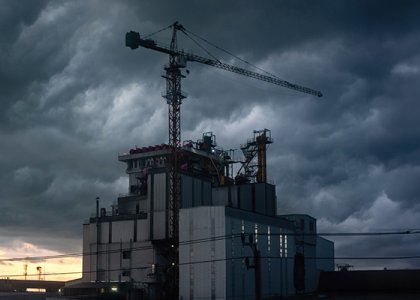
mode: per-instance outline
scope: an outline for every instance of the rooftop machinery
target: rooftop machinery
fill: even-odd
[[[266,182],[267,178],[266,155],[267,145],[272,143],[273,141],[271,137],[271,130],[267,129],[261,130],[254,130],[254,135],[252,139],[248,139],[246,144],[241,145],[241,149],[245,159],[237,173],[235,180],[237,183],[248,182],[252,180],[256,179],[256,182],[261,183]]]
[[[181,79],[186,77],[182,74],[181,70],[187,66],[187,61],[196,62],[211,66],[242,75],[285,87],[290,89],[320,97],[323,95],[320,91],[315,90],[283,80],[273,76],[266,75],[223,63],[216,59],[212,59],[185,52],[182,50],[178,50],[177,35],[178,31],[190,38],[189,33],[180,23],[176,22],[167,28],[172,28],[172,37],[169,47],[158,44],[155,40],[148,38],[142,38],[138,32],[131,31],[126,33],[125,42],[127,47],[133,50],[140,47],[146,48],[169,55],[169,64],[164,67],[166,74],[163,76],[166,80],[166,94],[164,97],[169,105],[169,145],[172,151],[171,158],[171,169],[169,179],[169,196],[170,220],[171,224],[170,228],[170,238],[168,245],[171,254],[169,258],[172,262],[169,267],[169,277],[171,278],[168,287],[171,291],[171,298],[175,299],[178,298],[178,239],[179,235],[178,228],[178,221],[180,196],[180,177],[177,171],[179,167],[178,156],[178,151],[181,145],[180,114],[181,101],[186,98],[181,89]],[[260,180],[265,180],[265,172],[259,175]],[[259,143],[257,147],[265,147],[267,140],[264,143]],[[258,153],[264,154],[263,148],[258,151]],[[265,161],[262,156],[260,160]]]

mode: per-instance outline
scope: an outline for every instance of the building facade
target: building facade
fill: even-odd
[[[258,141],[271,142],[266,130],[260,131],[242,147],[244,158],[238,174],[235,178],[231,166],[234,161],[230,153],[217,148],[214,135],[206,132],[198,142],[186,141],[179,152],[180,207],[179,217],[179,294],[181,299],[255,299],[257,294],[263,297],[293,295],[297,292],[308,292],[316,289],[320,270],[334,270],[333,243],[316,236],[316,219],[306,215],[277,216],[277,202],[275,186],[266,182],[265,165],[265,149]],[[129,186],[126,194],[120,196],[117,203],[110,210],[100,209],[83,225],[83,282],[130,283],[142,298],[156,299],[164,298],[171,263],[168,259],[168,242],[170,237],[169,180],[171,149],[166,144],[157,146],[131,149],[129,153],[119,155],[119,160],[126,164]],[[325,257],[321,261],[316,257]]]

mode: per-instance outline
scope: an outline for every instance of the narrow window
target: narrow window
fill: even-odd
[[[283,235],[280,235],[279,238],[280,257],[283,257]]]
[[[255,243],[258,243],[258,224],[255,224],[254,227],[255,239]]]
[[[284,249],[285,253],[285,257],[289,256],[288,255],[288,237],[286,234],[284,237],[284,245],[285,251]]]

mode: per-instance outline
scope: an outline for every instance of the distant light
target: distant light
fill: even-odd
[[[172,262],[172,266],[175,266],[175,264],[176,263]]]
[[[111,287],[111,291],[113,292],[117,292],[118,291],[118,287]]]

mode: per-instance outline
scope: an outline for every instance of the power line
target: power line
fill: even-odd
[[[68,275],[83,274],[95,273],[97,271],[95,270],[85,271],[81,270],[83,271],[60,272],[56,272],[46,273],[41,274],[44,276]],[[139,267],[120,268],[110,269],[105,271],[111,271],[109,272],[116,271],[134,270],[139,269],[148,269],[152,267],[150,266],[137,266]],[[22,277],[26,275],[18,274],[9,274],[7,275],[0,275],[2,277]],[[31,274],[27,274],[26,276],[30,277],[31,276],[37,276],[40,274],[38,273],[35,273]]]
[[[369,236],[379,236],[402,235],[420,234],[420,229],[410,229],[412,230],[396,231],[372,232],[359,233],[361,232],[340,232],[332,233],[334,232],[318,233],[297,233],[293,232],[289,233],[258,233],[258,236],[286,236],[300,236],[298,237],[307,236],[333,236],[342,237]],[[61,254],[55,255],[22,257],[4,258],[0,259],[0,262],[15,261],[29,261],[44,260],[64,258],[86,256],[96,255],[98,251],[92,251],[90,252],[84,252]],[[230,234],[212,237],[203,238],[191,240],[180,241],[178,245],[188,245],[228,239],[241,238],[241,233],[236,233],[234,234]],[[116,253],[124,251],[136,251],[153,249],[153,246],[146,245],[148,246],[144,246],[106,250],[102,250],[98,252],[99,254]],[[109,243],[100,243],[100,245],[106,245]],[[255,234],[253,233],[244,233],[247,234]]]
[[[340,260],[399,260],[416,259],[420,259],[420,255],[414,255],[412,256],[393,256],[367,257],[363,256],[357,257],[321,257],[305,256],[304,259],[319,260],[331,259]],[[198,264],[218,262],[223,261],[243,260],[250,256],[239,256],[235,257],[215,259],[203,260],[179,263],[179,266],[191,265]],[[91,270],[89,271],[82,271],[62,272],[58,272],[44,273],[43,276],[66,275],[84,274],[95,273],[97,270]],[[153,267],[151,265],[144,266],[121,268],[117,268],[106,270],[108,272],[116,271],[139,270],[151,269]],[[271,259],[290,260],[294,259],[294,256],[261,256],[261,259]],[[9,274],[7,275],[0,275],[2,277],[22,277],[26,275],[21,274]],[[27,274],[27,276],[39,276],[38,272],[33,274]],[[164,267],[165,266],[155,265],[157,269]]]

